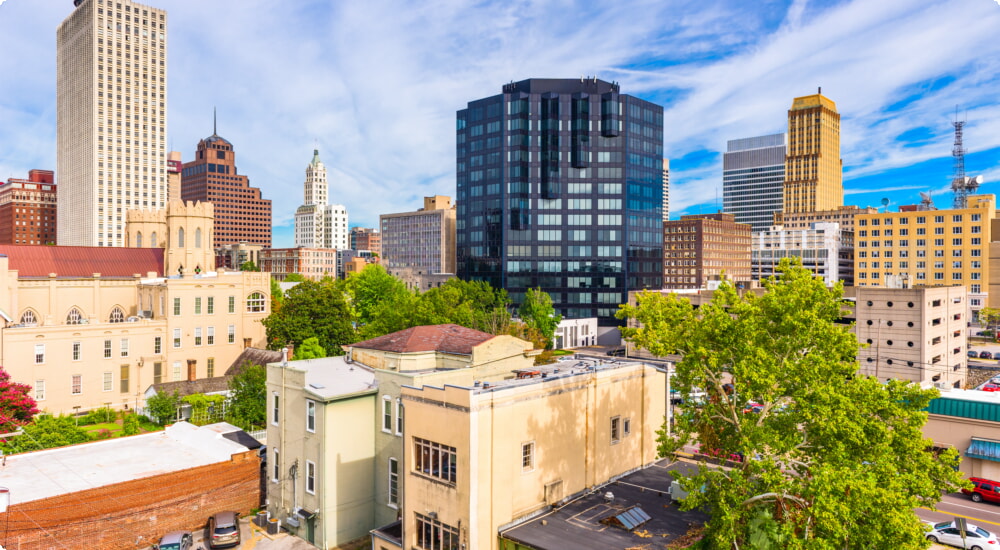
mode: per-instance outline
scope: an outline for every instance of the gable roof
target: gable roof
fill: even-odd
[[[281,351],[276,351],[249,347],[244,349],[241,353],[231,364],[225,372],[225,376],[233,376],[241,372],[245,362],[256,365],[265,366],[270,363],[275,363],[283,361],[283,355]]]
[[[232,376],[228,374],[211,378],[202,378],[190,381],[186,380],[163,382],[156,384],[152,384],[147,390],[147,395],[150,393],[163,392],[167,394],[177,393],[179,397],[184,397],[196,394],[207,394],[227,392],[229,389],[229,382]]]
[[[368,349],[402,353],[435,351],[445,353],[472,355],[472,348],[496,336],[491,334],[453,324],[443,324],[441,325],[418,326],[350,345],[344,347]]]
[[[47,277],[53,272],[59,277],[91,277],[96,273],[100,273],[102,277],[131,277],[138,274],[144,277],[150,272],[154,272],[160,277],[164,272],[164,250],[160,248],[86,247],[70,246],[17,245],[0,244],[0,254],[8,257],[8,270],[18,270],[18,277]]]

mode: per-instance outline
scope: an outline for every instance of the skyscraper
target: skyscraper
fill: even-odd
[[[304,183],[304,203],[296,210],[295,217],[294,242],[296,247],[321,248],[330,248],[340,250],[348,249],[349,239],[348,217],[345,206],[337,204],[328,204],[328,188],[327,171],[319,156],[318,149],[315,149],[313,158],[306,168],[306,175]]]
[[[540,287],[551,295],[557,312],[568,318],[598,317],[602,326],[618,325],[613,313],[626,301],[629,290],[662,288],[663,112],[661,106],[621,93],[618,84],[589,78],[585,79],[531,79],[504,85],[501,94],[472,101],[457,113],[458,276],[467,280],[484,280],[506,289],[515,303],[521,302],[527,288]]]
[[[669,159],[663,159],[662,164],[663,191],[662,208],[662,218],[664,222],[669,221],[669,163]]]
[[[213,249],[232,244],[245,243],[271,247],[272,218],[271,201],[262,198],[260,189],[250,186],[248,176],[238,174],[233,145],[214,131],[212,135],[199,141],[193,162],[183,163],[181,178],[181,197],[183,201],[213,202],[215,218],[213,234],[210,240]]]
[[[786,147],[785,134],[770,135],[731,140],[727,141],[727,150],[723,159],[723,208],[725,213],[733,214],[738,223],[750,224],[753,232],[768,230],[774,223],[774,213],[782,211],[784,196]]]
[[[789,213],[832,210],[843,205],[842,162],[840,155],[840,116],[833,101],[818,93],[813,95],[795,98],[788,114],[788,149],[786,160],[783,211]]]
[[[97,246],[124,246],[124,212],[133,209],[160,209],[165,206],[167,193],[166,132],[167,75],[166,70],[166,11],[125,0],[74,0],[75,9],[60,25],[57,31],[57,172],[60,178],[58,189],[58,241],[60,245]]]

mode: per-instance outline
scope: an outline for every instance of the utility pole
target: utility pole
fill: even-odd
[[[882,320],[878,318],[877,323],[878,321],[876,340],[876,355],[875,376],[878,381],[879,377],[880,350],[880,335]]]

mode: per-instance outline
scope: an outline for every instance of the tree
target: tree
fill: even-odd
[[[284,300],[284,293],[279,283],[275,278],[271,277],[270,282],[270,290],[272,305],[271,311],[275,312],[279,310]]]
[[[30,422],[35,415],[39,412],[35,401],[30,395],[32,388],[25,384],[12,382],[10,375],[0,366],[0,433],[10,432]]]
[[[248,362],[245,362],[238,373],[230,380],[229,387],[230,391],[227,412],[227,421],[246,430],[258,429],[264,426],[266,419],[266,402],[267,398],[266,385],[267,374],[266,367]]]
[[[5,452],[12,453],[18,453],[34,451],[86,442],[91,440],[90,435],[84,430],[76,425],[76,420],[68,416],[60,416],[40,415],[31,422],[22,426],[23,434],[9,439],[2,445]]]
[[[249,260],[242,263],[239,268],[240,271],[255,272],[259,272],[260,270],[258,266],[252,261]]]
[[[138,414],[132,413],[130,414],[125,414],[122,421],[122,435],[125,436],[138,435],[141,431],[141,423]]]
[[[1000,309],[985,307],[979,310],[978,315],[980,321],[985,324],[987,329],[995,331],[997,325],[1000,324]]]
[[[509,332],[510,316],[508,309],[510,302],[506,291],[502,289],[495,289],[486,281],[465,281],[453,277],[439,287],[433,288],[418,296],[412,326],[451,323],[493,334],[505,334]]]
[[[303,340],[302,345],[294,349],[294,360],[302,360],[327,357],[326,351],[319,343],[318,339],[314,337]]]
[[[180,404],[180,398],[176,389],[172,394],[162,391],[158,391],[157,393],[146,400],[146,410],[151,420],[161,426],[173,422],[177,419],[177,410]]]
[[[639,293],[637,306],[622,305],[618,317],[639,320],[640,327],[621,329],[625,338],[657,355],[681,354],[672,383],[685,397],[702,387],[709,399],[676,415],[676,433],[661,431],[659,452],[665,456],[699,435],[703,451],[742,455],[745,459],[730,470],[701,465],[697,474],[678,481],[691,494],[683,503],[684,510],[704,507],[712,511],[704,533],[707,548],[924,548],[923,526],[912,510],[918,506],[933,508],[943,491],[951,491],[962,484],[955,449],[935,454],[920,432],[928,414],[922,411],[939,392],[901,381],[880,382],[857,374],[857,342],[848,327],[835,325],[845,307],[840,284],[830,289],[797,262],[781,261],[778,279],[765,281],[765,294],[739,294],[725,282],[708,304],[696,309],[675,294]],[[751,401],[760,404],[760,412],[746,412]]]
[[[284,282],[302,282],[307,280],[302,274],[298,273],[289,273],[285,278]]]
[[[544,349],[552,349],[555,330],[562,319],[560,315],[556,314],[550,295],[539,288],[528,288],[523,302],[519,308],[518,312],[521,319],[527,326],[540,332],[545,342]]]
[[[414,296],[401,280],[388,273],[383,266],[376,264],[368,264],[359,272],[348,277],[344,283],[344,289],[350,299],[350,304],[363,339],[372,338],[407,328],[414,325],[409,324],[409,314],[412,310]]]
[[[270,349],[280,349],[289,343],[298,348],[306,338],[316,337],[321,347],[332,355],[339,355],[343,353],[341,345],[354,342],[356,336],[351,321],[351,315],[343,294],[338,288],[336,284],[311,281],[304,281],[289,289],[279,310],[272,313],[262,321],[265,327]]]

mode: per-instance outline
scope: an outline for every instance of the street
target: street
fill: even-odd
[[[916,510],[917,515],[923,520],[935,523],[953,519],[957,516],[966,518],[969,522],[995,533],[1000,532],[1000,505],[985,502],[975,503],[967,496],[961,493],[951,493],[945,495],[938,504],[936,512],[921,507]]]

